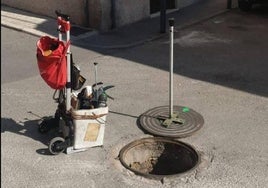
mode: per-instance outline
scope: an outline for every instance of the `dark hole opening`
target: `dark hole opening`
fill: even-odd
[[[198,164],[199,158],[198,154],[194,149],[187,145],[183,143],[179,142],[172,142],[164,143],[159,141],[152,143],[147,143],[139,144],[134,147],[125,151],[124,158],[125,163],[130,170],[143,174],[150,175],[163,175],[161,176],[169,175],[173,175],[183,173],[188,171],[194,168]]]

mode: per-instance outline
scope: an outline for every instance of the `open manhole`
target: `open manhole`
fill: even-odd
[[[188,173],[193,170],[197,167],[200,161],[199,155],[195,149],[189,145],[180,141],[174,140],[169,139],[161,137],[153,137],[151,138],[145,138],[131,142],[120,150],[119,157],[120,161],[124,167],[130,170],[136,174],[149,178],[158,179],[162,179],[165,177],[176,176]]]

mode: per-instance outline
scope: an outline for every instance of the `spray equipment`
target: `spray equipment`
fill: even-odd
[[[96,107],[106,107],[107,105],[106,103],[108,98],[114,100],[114,98],[107,94],[106,91],[107,90],[114,87],[113,85],[105,86],[104,88],[103,83],[104,82],[98,82],[98,77],[97,69],[98,63],[96,62],[94,62],[95,76],[95,83],[92,85],[93,101],[95,101],[96,105]]]

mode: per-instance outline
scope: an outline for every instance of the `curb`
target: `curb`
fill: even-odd
[[[161,38],[162,38],[168,34],[166,33],[160,33],[157,35],[153,36],[150,38],[142,40],[129,44],[116,45],[110,46],[106,46],[94,45],[88,44],[86,45],[93,48],[106,49],[123,49],[135,47],[143,44],[149,42],[157,40]],[[193,21],[187,24],[184,24],[179,26],[175,26],[174,29],[177,30],[182,30],[197,24],[203,22],[212,18],[220,15],[230,11],[231,10],[227,9],[225,10],[219,11],[213,14],[199,19],[200,20]]]
[[[127,44],[109,45],[105,46],[101,45],[96,45],[87,43],[86,45],[89,47],[101,49],[123,49],[135,47],[143,44],[149,42],[157,40],[167,35],[167,33],[160,33],[153,36],[152,36],[143,40],[142,40]],[[31,28],[23,27],[22,24],[12,23],[13,22],[8,22],[4,19],[2,19],[1,24],[2,26],[32,35],[38,37],[47,36],[54,37],[56,37],[45,32],[39,31],[35,29]],[[224,9],[226,10],[219,11],[211,15],[207,16],[204,17],[197,20],[192,21],[192,22],[177,26],[175,25],[174,29],[179,30],[186,29],[186,28],[202,22],[214,17],[225,13],[231,10],[227,9]],[[74,42],[77,40],[93,36],[99,34],[99,32],[97,31],[91,31],[76,37],[72,35],[71,41]],[[84,43],[82,42],[77,42],[78,45]],[[6,12],[1,10],[1,14],[2,16],[2,12]],[[8,16],[7,19],[9,19]],[[32,24],[33,25],[36,23]]]

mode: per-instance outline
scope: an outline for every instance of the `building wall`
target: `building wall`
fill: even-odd
[[[101,23],[102,14],[103,10],[102,12],[102,6],[101,6],[102,4],[100,0],[89,0],[88,3],[88,26],[92,28],[99,28],[101,27],[100,23]]]
[[[177,0],[176,5],[177,3],[177,8],[179,9],[190,5],[200,0]]]
[[[72,23],[86,27],[94,28],[99,30],[104,31],[108,30],[138,21],[150,17],[150,0],[22,0],[2,0],[1,3],[12,7],[24,10],[46,16],[52,17],[56,17],[55,10],[61,10],[61,12],[70,15]],[[176,0],[177,8],[181,8],[189,5],[200,0]]]
[[[123,0],[115,0],[115,23],[116,27],[118,27],[141,20],[150,16],[150,1],[148,0],[127,0],[129,1]]]

